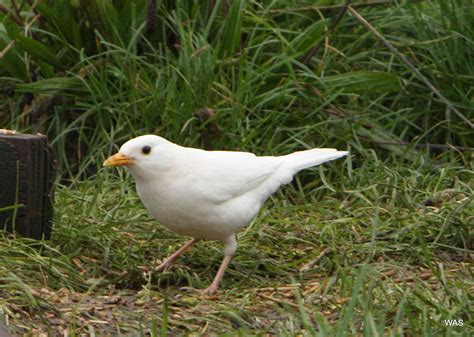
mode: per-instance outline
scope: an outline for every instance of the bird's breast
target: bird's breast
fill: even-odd
[[[172,180],[167,179],[164,183],[144,184],[137,182],[137,190],[141,200],[145,206],[156,219],[163,225],[169,229],[179,234],[189,236],[200,239],[217,240],[223,240],[233,233],[249,224],[258,211],[261,205],[258,201],[247,197],[242,197],[217,204],[209,201],[202,195],[197,194],[192,188],[192,182],[186,182],[185,184],[175,183],[168,183]]]

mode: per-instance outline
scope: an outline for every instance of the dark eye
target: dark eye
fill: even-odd
[[[142,149],[142,153],[146,155],[148,155],[151,151],[151,147],[149,146],[144,146]]]

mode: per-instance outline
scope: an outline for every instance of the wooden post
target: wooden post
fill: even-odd
[[[53,185],[55,177],[56,165],[51,148],[48,144],[46,136],[21,134],[6,130],[0,130],[0,228],[17,233],[23,236],[36,239],[50,239],[51,224],[53,213]]]

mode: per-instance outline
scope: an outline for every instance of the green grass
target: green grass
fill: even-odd
[[[213,334],[238,330],[244,335],[270,332],[292,336],[299,333],[327,335],[436,335],[467,336],[473,329],[471,311],[473,282],[471,263],[474,167],[470,164],[466,167],[447,166],[434,169],[431,163],[420,163],[416,170],[389,160],[385,164],[374,156],[370,163],[351,170],[352,159],[332,164],[322,170],[340,172],[345,178],[329,180],[330,186],[318,181],[299,179],[267,204],[253,224],[239,234],[239,250],[224,279],[218,299],[203,299],[197,290],[182,290],[181,287],[202,288],[210,283],[222,257],[220,243],[201,242],[181,259],[171,271],[161,274],[153,271],[161,260],[183,243],[184,239],[163,228],[150,218],[136,196],[132,182],[128,177],[118,178],[105,171],[74,189],[59,187],[56,198],[56,215],[52,240],[37,248],[31,242],[4,236],[2,243],[2,307],[14,325],[20,321],[25,328],[16,327],[17,331],[59,331],[59,326],[75,330],[77,334],[94,330],[97,334],[148,331],[156,326],[173,334],[202,331]],[[446,327],[443,319],[463,319],[464,327]],[[301,267],[316,260],[308,270]],[[426,200],[433,200],[433,206],[425,206]]]
[[[472,311],[474,285],[472,268],[474,208],[474,131],[441,100],[354,17],[346,14],[334,31],[324,35],[335,12],[308,10],[308,5],[329,5],[335,1],[298,2],[290,1],[217,1],[214,8],[183,2],[159,4],[154,34],[146,33],[146,0],[101,2],[101,7],[81,7],[70,1],[44,2],[34,12],[43,16],[27,30],[16,27],[6,13],[0,12],[0,51],[15,39],[12,49],[0,60],[0,127],[47,134],[57,154],[60,172],[56,190],[52,240],[41,242],[0,233],[0,312],[9,328],[17,334],[151,335],[182,334],[236,335],[403,336],[470,336],[474,330]],[[239,251],[226,273],[219,298],[202,298],[194,288],[204,288],[211,282],[222,257],[220,243],[203,241],[181,258],[173,269],[161,275],[153,269],[186,240],[168,231],[151,218],[138,199],[131,179],[124,170],[104,170],[100,163],[129,137],[154,132],[182,145],[202,147],[207,131],[213,148],[276,155],[317,146],[330,146],[351,151],[351,157],[300,173],[295,181],[275,194],[248,228],[239,233]],[[474,9],[470,0],[455,0],[355,8],[429,79],[431,83],[470,121],[474,121],[473,95]],[[194,113],[201,107],[214,108],[215,116],[205,124]],[[465,147],[464,151],[426,149],[426,143]],[[300,60],[319,41],[323,41],[318,53],[305,65]],[[445,319],[463,319],[463,326],[446,327]],[[29,7],[25,5],[20,20],[30,20]]]

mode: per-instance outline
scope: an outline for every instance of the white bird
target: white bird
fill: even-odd
[[[169,229],[181,235],[192,237],[190,241],[169,257],[157,268],[159,271],[166,270],[172,265],[175,259],[200,240],[218,240],[224,243],[224,258],[214,280],[204,293],[213,295],[218,289],[219,283],[237,248],[236,232],[249,224],[258,212],[265,200],[283,184],[287,184],[298,171],[345,156],[349,152],[326,148],[312,149],[281,156],[257,156],[248,152],[210,151],[179,146],[155,135],[145,135],[130,140],[123,144],[118,153],[110,157],[104,162],[103,166],[127,166],[135,180],[138,194],[144,205],[157,220]]]

